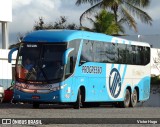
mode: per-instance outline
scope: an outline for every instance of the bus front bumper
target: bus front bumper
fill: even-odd
[[[42,94],[36,93],[27,93],[17,90],[14,91],[13,101],[16,102],[26,102],[31,103],[35,102],[42,103],[53,103],[62,102],[60,95],[60,91],[56,91],[48,93],[43,94],[41,93]]]

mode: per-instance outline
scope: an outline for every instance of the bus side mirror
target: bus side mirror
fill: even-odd
[[[12,48],[8,54],[8,62],[11,63],[12,61],[12,57],[13,51],[14,53],[17,49],[18,51],[18,48]]]
[[[71,52],[75,49],[74,48],[70,48],[68,49],[64,52],[63,59],[63,65],[66,65],[68,60],[68,57],[70,53]]]

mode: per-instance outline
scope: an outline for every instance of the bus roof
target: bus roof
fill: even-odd
[[[112,38],[113,37],[104,34],[96,33],[96,34],[92,32],[83,31],[77,30],[38,30],[40,31],[35,31],[29,34],[25,37],[24,37],[23,41],[26,42],[66,42],[76,39],[82,39],[97,40],[102,41],[103,39],[107,40]]]
[[[54,42],[68,42],[75,39],[83,39],[99,41],[108,42],[114,42],[114,41],[118,43],[129,42],[130,42],[134,45],[138,45],[149,46],[149,44],[140,42],[131,41],[115,37],[100,33],[89,32],[80,30],[39,30],[30,33],[24,37],[22,41],[25,42],[49,42],[53,43]]]

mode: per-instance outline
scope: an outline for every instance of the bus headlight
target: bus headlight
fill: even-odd
[[[28,88],[28,85],[24,83],[16,83],[15,86],[16,89],[20,90],[21,88],[25,89]]]
[[[52,87],[51,91],[56,91],[64,89],[64,87],[67,85],[65,84],[61,86],[58,86],[60,85]]]
[[[60,90],[60,89],[59,85],[58,87],[55,87],[50,90],[52,91],[56,91]]]

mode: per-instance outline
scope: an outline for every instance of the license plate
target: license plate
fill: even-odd
[[[40,97],[38,96],[32,96],[32,99],[40,99]]]

